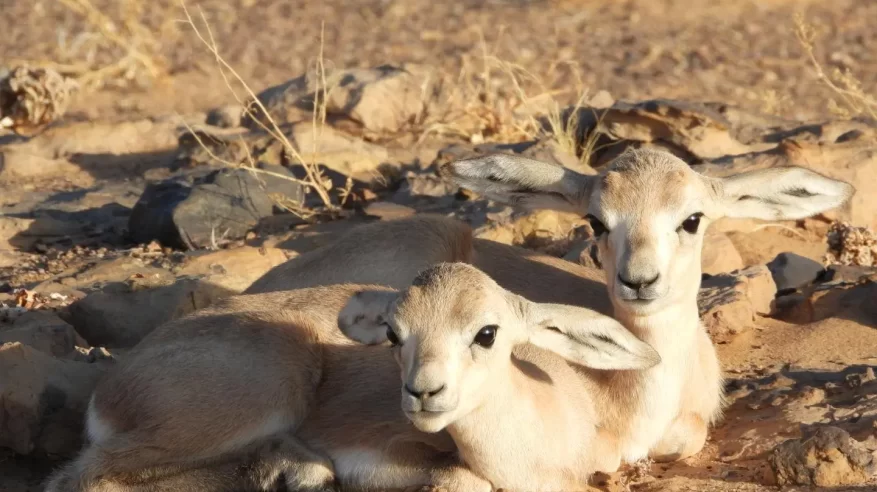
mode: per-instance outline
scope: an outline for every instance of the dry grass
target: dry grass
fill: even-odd
[[[83,90],[96,89],[107,85],[126,86],[133,84],[144,85],[167,75],[167,63],[160,51],[162,45],[151,29],[142,22],[146,9],[161,8],[154,3],[143,0],[126,0],[118,2],[118,11],[113,14],[102,11],[89,0],[58,0],[60,4],[83,17],[91,29],[77,34],[70,39],[59,41],[59,60],[35,60],[19,61],[12,63],[52,69],[75,80]],[[172,16],[168,15],[168,23],[172,22]]]
[[[855,227],[845,222],[832,222],[827,234],[828,250],[824,258],[824,264],[829,265],[834,264],[868,266],[877,266],[877,235],[869,227]]]
[[[794,18],[794,28],[796,36],[820,81],[833,92],[836,98],[830,100],[829,109],[835,116],[846,119],[862,116],[866,116],[877,120],[877,99],[863,90],[861,82],[848,70],[844,71],[837,68],[829,72],[824,68],[815,55],[816,43],[818,36],[817,28],[805,20],[802,14],[798,13]]]
[[[554,61],[539,77],[518,64],[498,58],[481,35],[477,53],[463,55],[459,74],[444,79],[437,84],[438,90],[428,96],[433,99],[425,104],[426,110],[420,121],[420,141],[431,135],[460,138],[475,144],[493,141],[508,143],[540,138],[549,138],[556,141],[561,150],[577,157],[586,165],[592,152],[596,150],[596,134],[582,135],[586,129],[579,128],[580,110],[586,110],[589,93],[582,81],[580,66],[572,62]],[[556,89],[565,75],[575,81],[563,89]],[[573,100],[571,105],[564,101]]]
[[[260,174],[291,181],[305,186],[306,191],[316,193],[322,205],[316,209],[308,209],[304,204],[276,194],[270,195],[277,205],[307,220],[317,217],[333,217],[338,215],[351,192],[352,180],[348,178],[345,187],[339,191],[337,201],[333,200],[331,180],[324,176],[318,165],[320,137],[326,124],[326,103],[330,89],[326,83],[326,65],[323,57],[322,42],[316,65],[318,87],[314,95],[312,122],[315,129],[310,155],[312,159],[307,161],[292,143],[247,83],[239,74],[221,55],[209,24],[203,12],[199,12],[202,28],[198,25],[183,1],[181,5],[186,18],[184,22],[190,26],[198,39],[210,52],[214,58],[220,74],[228,89],[250,118],[274,139],[282,144],[284,151],[291,162],[301,165],[306,175],[303,180],[257,168],[254,157],[249,153],[249,146],[244,144],[249,156],[241,163],[227,162],[215,155],[192,128],[187,126],[192,135],[210,156],[219,162],[228,166],[245,168],[256,176]],[[239,94],[235,86],[240,86],[246,95],[246,99]],[[256,112],[260,114],[262,118],[257,117]]]

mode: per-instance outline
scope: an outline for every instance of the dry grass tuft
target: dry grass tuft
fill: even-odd
[[[869,227],[855,227],[845,222],[836,222],[831,224],[827,234],[827,239],[829,250],[824,259],[826,265],[835,264],[868,266],[877,266],[877,235]]]
[[[91,90],[112,84],[116,86],[145,85],[168,74],[167,63],[161,52],[161,43],[150,28],[142,22],[147,9],[162,8],[155,3],[142,0],[128,0],[118,3],[118,11],[112,14],[102,11],[89,0],[58,0],[61,5],[82,16],[93,30],[80,33],[69,40],[60,40],[59,60],[40,60],[20,61],[13,63],[51,69],[75,80],[83,90]],[[168,23],[172,22],[172,16],[167,15]]]
[[[64,77],[55,71],[47,68],[32,68],[23,66],[12,69],[6,76],[0,77],[0,130],[8,128],[20,135],[27,136],[37,133],[64,114],[67,108],[71,96],[78,87],[75,81]]]
[[[202,28],[197,24],[183,1],[181,5],[186,18],[185,23],[190,26],[201,43],[206,46],[215,59],[220,74],[229,90],[248,116],[273,138],[281,143],[289,161],[302,166],[306,175],[303,180],[257,168],[255,161],[246,143],[243,147],[248,151],[248,156],[243,163],[226,162],[214,154],[191,127],[187,127],[193,136],[209,155],[219,162],[230,167],[244,168],[255,175],[264,174],[298,183],[306,187],[306,191],[316,193],[322,205],[316,209],[309,209],[304,204],[276,194],[270,195],[277,205],[306,220],[338,216],[352,189],[352,180],[348,178],[345,187],[339,191],[338,201],[332,199],[332,182],[322,172],[318,164],[320,137],[326,122],[326,103],[330,89],[326,84],[326,66],[323,58],[322,37],[320,50],[316,65],[317,76],[319,81],[315,96],[312,123],[315,129],[310,155],[312,159],[307,161],[282,130],[247,83],[231,65],[221,56],[209,24],[203,12],[199,11]],[[235,85],[241,87],[247,96],[246,102],[237,92]],[[262,118],[256,117],[257,110]]]
[[[849,70],[843,71],[836,68],[829,73],[820,63],[815,54],[816,41],[818,37],[817,28],[805,20],[802,14],[797,13],[794,18],[794,28],[796,36],[807,56],[819,80],[827,86],[835,95],[837,99],[831,99],[828,108],[835,116],[846,119],[862,116],[867,116],[877,121],[877,99],[864,91],[861,83]]]
[[[595,147],[596,139],[583,138],[584,129],[579,128],[580,110],[586,110],[589,93],[582,82],[580,66],[572,62],[553,61],[539,77],[518,64],[503,60],[494,54],[482,36],[478,53],[463,55],[459,74],[441,80],[435,93],[427,95],[432,99],[424,105],[428,108],[421,119],[420,136],[421,141],[430,135],[460,138],[475,144],[490,142],[510,143],[539,138],[554,139],[562,150],[571,155],[578,155],[583,163],[587,163]],[[551,89],[560,85],[563,78],[571,78],[575,81],[563,90]],[[564,103],[572,99],[572,104]]]

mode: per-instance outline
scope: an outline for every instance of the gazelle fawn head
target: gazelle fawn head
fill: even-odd
[[[552,351],[573,362],[600,369],[642,369],[657,365],[659,357],[653,348],[636,338],[615,320],[586,309],[568,306],[532,303],[503,289],[485,274],[471,265],[460,263],[442,263],[424,270],[404,292],[365,291],[353,297],[339,315],[339,327],[348,337],[366,344],[389,342],[401,369],[403,411],[419,430],[426,432],[438,432],[481,405],[485,399],[496,395],[494,390],[513,367],[513,347],[529,342]]]
[[[610,295],[616,308],[637,316],[650,315],[695,296],[700,282],[701,249],[705,230],[710,223],[721,217],[790,220],[808,217],[843,204],[855,191],[852,186],[800,167],[789,167],[755,170],[724,178],[708,177],[696,172],[680,159],[667,152],[651,150],[632,150],[622,154],[598,175],[583,175],[561,167],[511,155],[497,154],[449,163],[442,171],[464,186],[492,199],[533,209],[543,208],[577,212],[588,218],[597,237]]]

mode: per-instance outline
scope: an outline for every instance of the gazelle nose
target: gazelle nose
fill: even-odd
[[[415,397],[419,399],[430,398],[435,396],[440,393],[445,389],[445,384],[440,387],[432,390],[416,391],[406,384],[405,389],[408,393]]]
[[[657,282],[659,278],[659,274],[655,275],[653,278],[645,280],[637,279],[626,279],[619,274],[618,279],[623,285],[629,288],[637,291],[641,289],[652,285]]]

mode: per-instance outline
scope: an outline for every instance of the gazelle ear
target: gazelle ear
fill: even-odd
[[[583,175],[563,167],[513,155],[497,153],[480,157],[455,161],[444,166],[440,171],[442,175],[450,178],[463,187],[500,202],[533,210],[544,209],[583,213],[587,208],[596,177]]]
[[[715,188],[718,192],[718,200],[725,217],[750,218],[768,220],[793,220],[806,218],[839,207],[854,195],[856,188],[845,182],[832,179],[808,169],[800,167],[782,167],[749,171],[725,178],[714,178]]]
[[[541,304],[529,302],[525,309],[530,342],[540,347],[554,352],[570,361],[590,368],[609,370],[644,369],[650,368],[660,363],[661,357],[653,347],[637,338],[619,322],[610,317],[585,308],[558,304]]]
[[[338,318],[338,324],[340,331],[350,339],[366,345],[377,345],[387,341],[387,320],[393,305],[398,297],[398,292],[390,290],[367,290],[355,293],[341,311]]]

